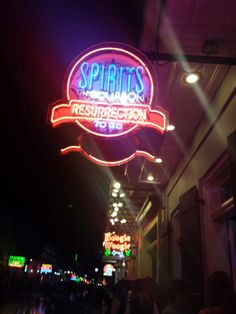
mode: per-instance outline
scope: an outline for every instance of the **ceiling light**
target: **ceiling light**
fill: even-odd
[[[185,82],[189,84],[193,84],[199,81],[200,77],[198,73],[188,73],[185,77]]]
[[[118,207],[122,207],[123,205],[123,203],[119,202],[118,205]]]
[[[114,185],[115,189],[119,189],[121,186],[122,185],[118,182],[115,182]]]
[[[151,175],[150,174],[147,178],[148,181],[153,181],[154,179],[155,178]]]
[[[117,207],[119,205],[116,203],[111,204],[114,206],[112,207]]]
[[[111,217],[113,217],[117,216],[117,212],[115,211],[116,212],[112,212]]]
[[[112,196],[115,197],[117,197],[117,193],[113,192],[112,191]]]
[[[168,125],[166,128],[166,130],[171,131],[175,130],[175,126],[173,125]]]
[[[124,223],[126,223],[126,219],[122,219],[121,221],[122,225]]]
[[[122,199],[125,195],[125,193],[121,193],[120,196]]]
[[[162,159],[160,158],[155,158],[155,163],[162,163]]]

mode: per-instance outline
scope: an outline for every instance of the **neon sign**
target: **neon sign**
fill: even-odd
[[[75,60],[68,74],[65,91],[65,100],[53,104],[50,113],[50,123],[55,127],[68,123],[72,123],[82,128],[85,132],[97,137],[107,139],[111,139],[132,133],[141,128],[151,128],[162,134],[165,132],[167,124],[167,116],[164,110],[155,106],[154,101],[156,81],[153,77],[154,73],[152,66],[146,58],[139,52],[135,49],[128,46],[117,44],[109,45],[99,45],[85,52]],[[78,151],[93,162],[101,165],[112,166],[116,166],[124,163],[137,156],[136,152],[129,156],[118,161],[96,160],[96,157],[85,151],[80,142],[78,145],[74,145],[63,148],[60,152],[65,153],[73,151]],[[142,157],[147,158],[147,152],[143,152]],[[148,160],[155,161],[155,157],[151,156]],[[80,147],[81,149],[74,150],[70,147]]]
[[[111,264],[106,264],[103,269],[103,276],[112,276],[112,272],[116,271],[115,270],[114,266]]]
[[[52,111],[52,117],[51,121],[54,127],[63,123],[75,121],[79,125],[87,130],[88,132],[98,136],[111,137],[119,136],[126,133],[126,134],[135,127],[143,126],[153,128],[163,133],[166,125],[164,113],[155,110],[151,110],[150,106],[146,105],[132,104],[133,105],[111,103],[113,104],[105,104],[101,102],[74,100],[70,100],[69,105],[65,104],[61,104],[54,107]]]
[[[76,274],[72,274],[70,280],[73,281],[77,282],[78,283],[81,281],[83,281],[83,278],[82,277],[78,277]]]
[[[131,238],[130,236],[125,234],[123,235],[116,235],[118,234],[107,232],[109,233],[105,233],[103,245],[105,249],[105,251],[104,255],[107,256],[117,256],[121,258],[125,257],[126,256],[130,256],[131,254]]]
[[[41,269],[41,273],[52,273],[52,265],[50,264],[42,264]]]
[[[16,268],[20,268],[24,267],[25,261],[26,260],[25,257],[19,256],[9,256],[8,265],[10,267]]]
[[[156,157],[144,151],[138,150],[129,156],[129,157],[121,159],[122,160],[112,161],[105,161],[95,157],[90,154],[88,154],[80,145],[78,146],[70,146],[66,148],[61,150],[62,155],[63,154],[66,154],[70,152],[79,152],[85,157],[94,163],[98,165],[105,166],[110,166],[110,167],[114,166],[118,166],[124,164],[138,156],[139,157],[143,157],[152,162],[155,162],[156,158]]]

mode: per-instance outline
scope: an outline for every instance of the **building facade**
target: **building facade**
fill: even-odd
[[[162,207],[155,209],[156,215],[139,229],[139,251],[136,257],[137,261],[137,277],[150,276],[156,279],[161,286],[167,287],[169,280],[176,278],[183,279],[189,282],[197,299],[196,303],[201,304],[204,299],[204,293],[208,276],[215,270],[223,270],[230,275],[236,289],[236,222],[235,201],[236,171],[235,173],[236,151],[236,67],[229,67],[224,80],[211,102],[210,110],[203,116],[193,137],[175,171],[162,192]],[[140,211],[139,218],[146,209],[146,214],[154,209],[147,203],[145,208]]]

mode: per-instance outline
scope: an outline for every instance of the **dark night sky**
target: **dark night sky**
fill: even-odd
[[[61,254],[66,256],[68,260],[75,251],[79,251],[81,263],[94,267],[97,257],[105,225],[110,170],[92,164],[78,154],[71,154],[61,157],[58,152],[70,130],[58,131],[46,125],[47,110],[49,105],[62,97],[62,85],[67,68],[76,56],[91,45],[106,41],[117,41],[126,43],[137,47],[141,28],[143,1],[117,1],[90,1],[37,0],[39,1],[3,1],[2,18],[3,23],[1,41],[1,76],[2,80],[1,123],[2,128],[1,153],[1,223],[2,233],[12,237],[17,255],[24,251],[37,252],[38,247],[47,242],[57,246]]]

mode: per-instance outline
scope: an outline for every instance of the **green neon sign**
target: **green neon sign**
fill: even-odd
[[[8,265],[9,267],[13,267],[20,268],[24,266],[26,258],[21,256],[9,256]]]
[[[106,249],[104,255],[106,256],[110,256],[111,255],[111,251],[108,249]]]
[[[131,256],[131,250],[130,249],[125,251],[125,254],[127,257]]]

